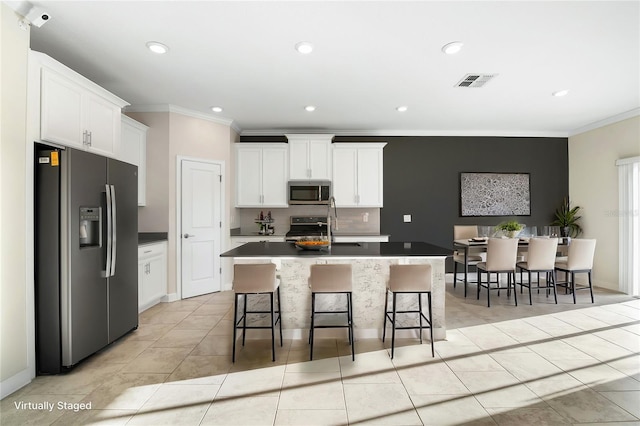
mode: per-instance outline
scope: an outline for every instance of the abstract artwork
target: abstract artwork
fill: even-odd
[[[528,173],[464,173],[460,174],[460,216],[530,216],[530,181]]]

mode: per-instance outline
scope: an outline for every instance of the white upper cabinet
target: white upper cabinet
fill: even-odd
[[[30,66],[38,67],[40,81],[32,84],[39,84],[40,139],[93,152],[100,155],[117,157],[121,139],[121,109],[129,104],[79,74],[42,53],[30,51]]]
[[[288,155],[288,148],[286,144],[267,144],[239,143],[235,145],[236,149],[236,207],[287,207]]]
[[[122,114],[121,121],[121,141],[118,159],[125,162],[138,166],[138,205],[142,206],[146,205],[146,136],[148,127]]]
[[[329,134],[287,134],[289,149],[289,178],[293,180],[330,180],[332,176],[332,163],[331,159],[332,147],[331,141],[335,135]]]
[[[333,145],[333,178],[332,185],[337,207],[383,207],[383,148],[387,143],[338,143]]]

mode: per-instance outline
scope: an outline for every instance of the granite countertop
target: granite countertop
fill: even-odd
[[[422,242],[396,242],[380,243],[376,242],[362,243],[333,243],[330,250],[303,250],[296,247],[294,243],[284,242],[256,242],[246,244],[221,254],[220,257],[396,257],[429,256],[444,257],[452,255],[452,250]]]
[[[145,232],[138,234],[138,244],[141,245],[159,242],[168,240],[168,232]]]

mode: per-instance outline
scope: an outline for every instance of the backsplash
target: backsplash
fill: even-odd
[[[314,205],[298,205],[285,208],[263,209],[243,208],[239,209],[241,234],[245,235],[259,232],[259,225],[255,223],[255,219],[259,217],[261,210],[266,217],[270,210],[274,221],[273,225],[276,235],[283,235],[290,230],[290,216],[327,216],[327,207]],[[379,234],[380,230],[380,208],[337,208],[337,227],[334,232],[337,234]]]

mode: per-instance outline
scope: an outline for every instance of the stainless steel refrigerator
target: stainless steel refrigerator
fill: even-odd
[[[36,366],[38,374],[54,374],[74,365],[113,342],[138,326],[137,223],[137,167],[123,162],[74,149],[54,147],[37,143],[35,147],[35,262]]]

